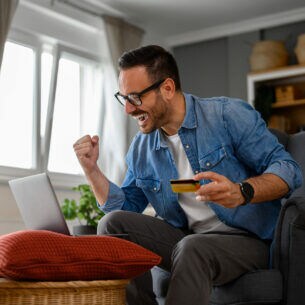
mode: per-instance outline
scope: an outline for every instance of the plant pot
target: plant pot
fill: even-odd
[[[76,226],[73,226],[73,235],[79,236],[80,235],[95,235],[97,234],[97,230],[94,226],[84,225],[80,225]]]
[[[298,38],[297,44],[295,50],[296,55],[298,60],[298,63],[303,65],[304,63],[305,65],[305,34],[301,34],[303,35],[299,35]]]
[[[267,41],[260,41],[254,44],[250,58],[251,71],[255,72],[258,71],[268,70],[285,66],[288,64],[288,53],[283,42],[279,41],[265,40]]]

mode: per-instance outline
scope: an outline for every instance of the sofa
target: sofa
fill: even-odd
[[[272,304],[291,305],[300,305],[305,304],[305,188],[304,183],[301,187],[294,191],[288,200],[283,199],[282,207],[276,228],[274,240],[271,247],[270,269],[262,270],[256,270],[245,274],[231,282],[221,286],[214,286],[211,294],[210,305],[268,305]],[[271,129],[269,130],[276,135],[279,141],[301,166],[304,178],[305,176],[305,131],[290,135],[280,131]],[[158,304],[162,305],[164,304],[170,277],[170,273],[158,267],[152,268],[153,288]]]

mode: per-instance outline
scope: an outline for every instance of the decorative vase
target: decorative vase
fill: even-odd
[[[297,58],[299,64],[305,64],[305,34],[302,34],[298,36],[297,44],[295,50],[295,51]]]
[[[82,235],[95,235],[97,234],[97,230],[94,226],[84,225],[76,225],[78,226],[73,226],[73,235],[77,236]]]
[[[251,71],[255,72],[277,68],[285,66],[288,64],[288,53],[286,49],[283,41],[277,41],[268,40],[264,41],[260,41],[254,44],[250,58],[250,63]]]

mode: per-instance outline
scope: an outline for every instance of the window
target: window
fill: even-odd
[[[101,91],[95,88],[102,85],[99,69],[90,63],[86,62],[69,57],[69,55],[63,54],[63,56],[59,61],[55,102],[53,125],[52,131],[48,169],[49,171],[73,174],[80,174],[82,171],[75,156],[72,148],[73,144],[77,139],[85,134],[97,134],[98,118],[100,98],[100,94],[93,94]]]
[[[33,135],[34,131],[33,118],[34,110],[33,106],[34,82],[34,62],[35,58],[34,50],[31,48],[8,42],[5,47],[0,77],[0,140],[2,144],[0,151],[0,165],[7,166],[25,168],[29,169],[35,167],[35,161],[33,157],[34,147]]]
[[[50,91],[51,79],[52,70],[53,62],[53,55],[47,52],[43,52],[41,58],[41,109],[40,134],[41,138],[43,138],[45,134],[46,121],[47,115],[48,104]]]
[[[53,173],[76,175],[82,174],[82,170],[73,151],[73,143],[84,134],[96,134],[98,129],[102,90],[102,74],[101,67],[97,60],[80,52],[62,47],[58,47],[56,52],[44,51],[44,45],[25,45],[12,41],[6,43],[0,75],[0,142],[5,144],[0,151],[0,169],[2,173],[7,169],[15,168],[15,172],[21,169],[27,173],[47,171]],[[49,46],[49,50],[53,49]]]

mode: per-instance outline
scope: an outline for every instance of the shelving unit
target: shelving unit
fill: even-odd
[[[272,108],[276,109],[275,108],[292,107],[303,105],[305,105],[305,99],[299,99],[301,100],[296,100],[292,102],[288,102],[276,103],[275,102],[272,106]]]
[[[265,85],[275,88],[279,86],[291,86],[298,91],[298,97],[292,100],[277,102],[276,99],[272,105],[272,114],[268,123],[269,127],[280,129],[289,133],[293,133],[305,128],[305,65],[295,65],[268,71],[248,74],[247,80],[248,98],[249,103],[254,106],[254,102],[256,91],[260,86]]]

